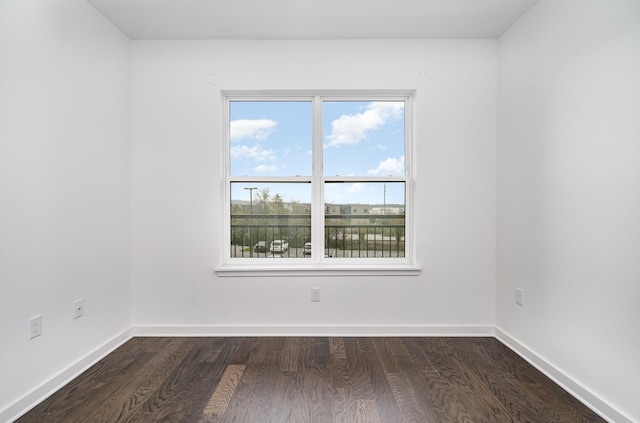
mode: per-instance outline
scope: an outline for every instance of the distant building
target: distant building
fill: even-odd
[[[329,204],[325,204],[325,215],[341,215],[342,213],[342,206],[340,205]]]
[[[350,215],[354,214],[357,215],[370,214],[371,206],[367,204],[361,204],[325,204],[325,215]]]
[[[342,214],[347,214],[360,215],[369,214],[371,206],[367,204],[344,204],[346,205],[342,205]]]
[[[371,214],[380,215],[399,215],[404,214],[404,208],[395,206],[393,207],[373,207],[369,210]]]

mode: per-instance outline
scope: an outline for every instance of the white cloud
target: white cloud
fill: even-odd
[[[348,193],[356,193],[364,190],[365,188],[365,184],[361,183],[354,183],[354,184],[350,186],[347,190]]]
[[[239,140],[245,138],[252,138],[260,140],[265,140],[275,129],[278,124],[277,121],[266,119],[241,119],[237,120],[230,121],[230,140]]]
[[[277,170],[278,170],[278,166],[274,165],[260,165],[256,167],[253,169],[257,172],[273,172]]]
[[[273,150],[263,149],[258,146],[250,147],[242,145],[244,146],[235,146],[230,149],[230,154],[231,158],[238,159],[242,159],[246,158],[255,160],[260,161],[275,160],[277,157]]]
[[[367,172],[367,175],[372,176],[400,176],[404,175],[404,156],[398,158],[388,158],[380,162],[376,169],[372,169]]]
[[[329,147],[344,145],[352,145],[357,144],[366,137],[368,131],[378,128],[389,121],[396,120],[402,117],[404,106],[404,102],[373,102],[369,104],[364,112],[352,115],[343,115],[331,123],[332,129],[332,133],[327,136],[328,143],[324,146]]]

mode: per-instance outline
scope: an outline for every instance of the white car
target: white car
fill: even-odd
[[[285,252],[289,249],[289,244],[284,240],[275,240],[271,243],[270,247],[270,251],[275,254],[277,254],[275,253],[281,254]]]

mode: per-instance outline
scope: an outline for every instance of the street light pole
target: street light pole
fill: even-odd
[[[383,185],[383,215],[386,215],[386,181]]]
[[[249,232],[250,238],[249,236],[250,257],[254,256],[253,255],[253,251],[252,240],[251,231],[253,224],[253,216],[252,218],[253,212],[252,204],[253,194],[252,196],[253,190],[259,189],[256,187],[250,187],[248,188],[244,188],[245,190],[249,190],[250,192],[250,214],[251,216],[250,221]]]

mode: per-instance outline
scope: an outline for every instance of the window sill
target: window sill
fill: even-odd
[[[416,265],[404,264],[307,264],[303,265],[287,264],[272,265],[260,264],[224,264],[216,268],[215,272],[217,276],[226,277],[270,277],[321,276],[418,276],[421,272],[421,267]]]

